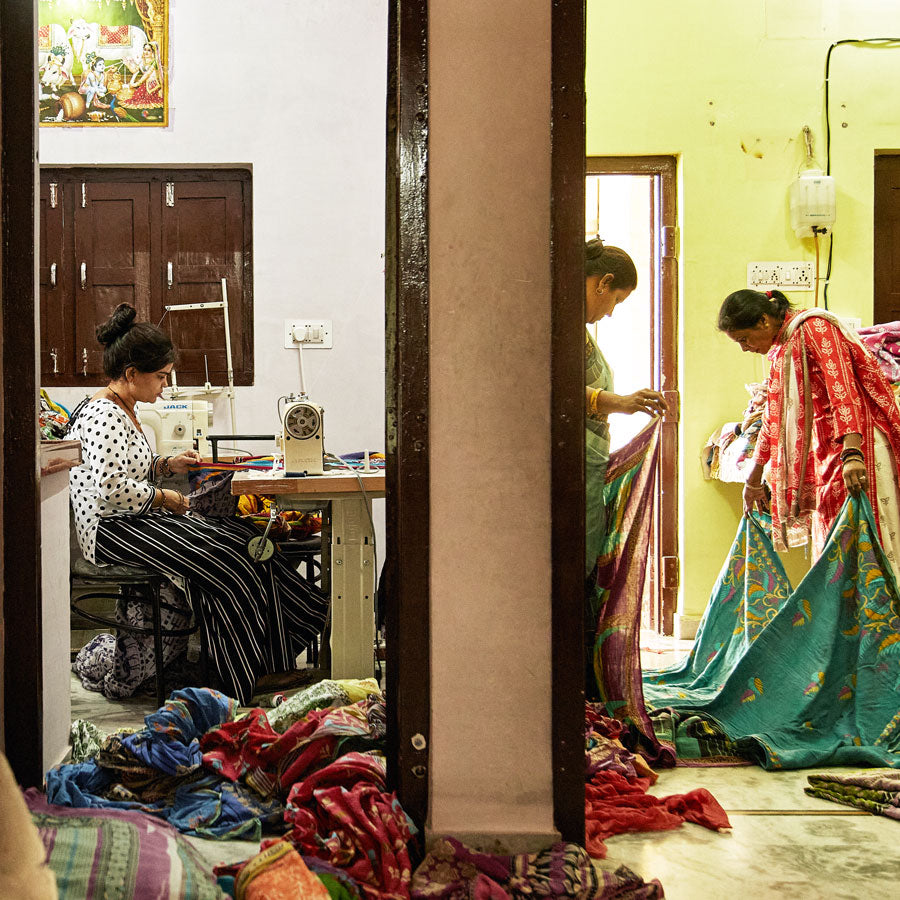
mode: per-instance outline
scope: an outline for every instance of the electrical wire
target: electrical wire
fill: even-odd
[[[855,45],[885,45],[900,44],[900,38],[884,38],[844,39],[833,42],[827,51],[825,65],[824,103],[826,135],[826,175],[831,175],[831,133],[829,100],[830,96],[830,64],[833,51],[839,46],[850,44]],[[832,268],[834,234],[832,232],[830,236],[828,257],[823,294],[823,307],[828,311],[828,291]]]
[[[819,235],[819,228],[813,227],[813,232],[815,248],[815,277],[814,286],[815,290],[814,297],[814,306],[818,308],[819,290],[819,280],[820,258]]]

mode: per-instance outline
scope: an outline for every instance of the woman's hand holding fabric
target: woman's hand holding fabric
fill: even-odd
[[[858,495],[863,491],[868,490],[868,481],[866,468],[864,460],[861,455],[848,457],[843,463],[842,470],[843,480],[848,491],[854,495]]]
[[[744,486],[743,493],[743,507],[745,514],[751,514],[755,507],[764,513],[769,513],[769,499],[767,490],[765,485],[760,482],[755,482],[747,481]]]
[[[167,459],[169,469],[174,474],[183,474],[187,473],[191,465],[199,464],[201,460],[201,456],[197,450],[191,449],[169,457]]]
[[[662,393],[649,389],[642,389],[628,395],[619,395],[616,399],[616,407],[614,411],[629,414],[643,412],[651,416],[662,415],[667,411],[667,404]]]

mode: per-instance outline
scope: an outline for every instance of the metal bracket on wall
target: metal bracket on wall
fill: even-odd
[[[167,207],[174,207],[175,203],[175,187],[174,182],[166,182],[166,198],[165,202]]]

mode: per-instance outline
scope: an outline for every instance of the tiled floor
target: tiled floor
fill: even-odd
[[[900,896],[900,823],[807,796],[804,792],[807,771],[767,772],[755,766],[720,768],[679,768],[661,771],[652,793],[660,796],[685,792],[698,787],[707,788],[728,812],[733,831],[719,834],[690,823],[670,832],[642,833],[615,836],[607,840],[608,856],[605,866],[623,862],[646,879],[660,878],[668,900],[765,900],[770,897],[797,900],[880,900]],[[108,731],[127,726],[139,728],[145,715],[156,707],[152,696],[115,702],[86,691],[72,678],[73,717],[86,717]],[[210,864],[239,861],[255,853],[257,845],[252,842],[191,840]],[[646,667],[658,668],[676,660],[691,644],[646,640],[642,655]]]

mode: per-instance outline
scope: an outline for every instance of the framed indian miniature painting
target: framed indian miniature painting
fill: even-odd
[[[168,50],[169,0],[39,0],[38,54],[39,68],[39,120],[41,125],[164,126],[168,125]]]

